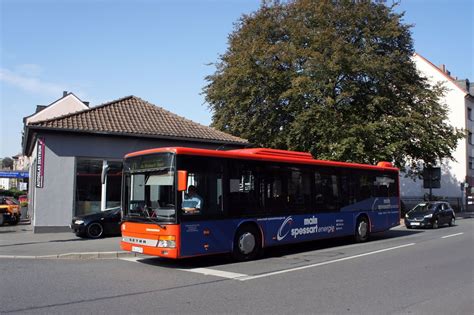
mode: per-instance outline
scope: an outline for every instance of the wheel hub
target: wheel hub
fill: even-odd
[[[247,254],[251,253],[254,249],[256,244],[255,236],[251,233],[247,232],[247,233],[242,234],[239,239],[238,246],[239,244],[239,249],[243,254]]]
[[[366,222],[365,221],[361,221],[358,227],[358,231],[359,235],[363,238],[365,238],[367,234],[367,231],[368,227]]]

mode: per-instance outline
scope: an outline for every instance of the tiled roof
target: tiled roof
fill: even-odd
[[[29,127],[33,128],[38,127],[42,129],[60,129],[72,131],[92,133],[130,135],[154,137],[175,138],[182,138],[192,140],[203,140],[205,141],[244,144],[248,143],[248,141],[200,124],[179,116],[143,100],[135,96],[129,96],[79,112],[62,116],[52,119],[30,124]]]

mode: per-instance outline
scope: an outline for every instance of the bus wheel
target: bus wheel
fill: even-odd
[[[0,214],[0,226],[4,224],[5,221],[4,216],[1,212]]]
[[[258,257],[261,251],[261,237],[258,229],[253,226],[245,225],[238,229],[234,239],[233,254],[234,258],[240,261],[252,260]]]
[[[368,220],[365,216],[361,216],[357,221],[355,233],[355,238],[356,242],[364,242],[368,240],[369,236],[369,225]]]

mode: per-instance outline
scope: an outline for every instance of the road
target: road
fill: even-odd
[[[374,235],[372,241],[360,245],[344,239],[328,242],[314,242],[293,247],[284,247],[268,250],[261,260],[237,263],[223,256],[190,259],[177,262],[154,258],[113,260],[41,260],[7,259],[0,260],[0,313],[71,314],[82,313],[111,313],[122,314],[137,313],[154,314],[173,313],[177,314],[200,313],[329,314],[474,314],[474,219],[458,220],[456,226],[430,230],[410,230],[400,227],[379,235]]]

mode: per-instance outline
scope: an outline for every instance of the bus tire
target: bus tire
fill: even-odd
[[[365,216],[360,216],[357,221],[357,222],[355,230],[355,241],[359,243],[367,241],[369,237],[369,221],[367,217]]]
[[[0,226],[2,226],[5,222],[4,214],[2,213],[0,213]]]
[[[256,226],[247,224],[240,227],[237,231],[234,238],[233,250],[232,255],[236,260],[241,261],[253,260],[259,256],[261,252],[261,234]]]

